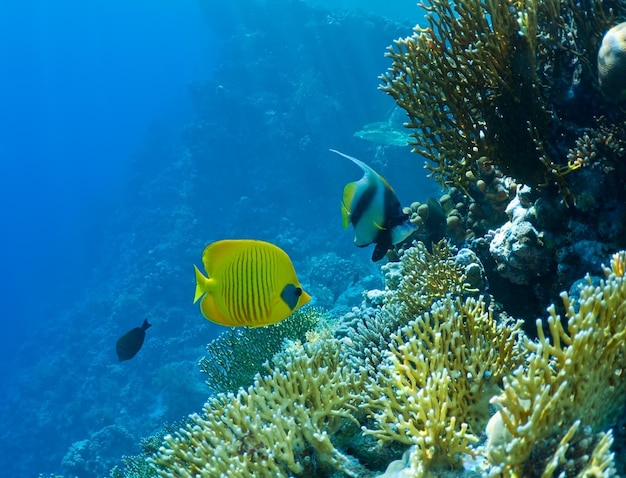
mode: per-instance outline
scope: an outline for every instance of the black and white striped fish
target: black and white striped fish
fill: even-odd
[[[343,228],[347,228],[350,223],[353,227],[355,235],[355,246],[364,247],[373,243],[376,244],[372,257],[373,262],[382,259],[390,248],[406,239],[416,229],[409,221],[409,217],[403,212],[399,201],[394,191],[384,178],[363,162],[355,158],[331,149],[331,151],[349,159],[356,164],[364,171],[364,175],[360,180],[349,183],[344,188],[342,207]]]

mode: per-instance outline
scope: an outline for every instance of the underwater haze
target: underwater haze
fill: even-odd
[[[49,320],[42,316],[54,312],[59,301],[73,302],[82,294],[77,290],[91,274],[104,238],[103,222],[126,183],[131,156],[138,148],[150,125],[157,122],[174,134],[191,115],[184,85],[193,78],[206,78],[214,61],[211,34],[202,19],[197,1],[176,2],[176,8],[169,2],[61,2],[29,1],[0,5],[2,67],[1,71],[0,154],[3,164],[1,180],[3,231],[2,250],[5,272],[2,276],[6,324],[25,335]],[[3,350],[12,352],[19,343],[10,338],[3,343]]]
[[[344,185],[363,176],[355,165],[329,152],[331,147],[364,160],[387,178],[404,204],[417,189],[421,198],[437,193],[408,147],[400,147],[385,133],[374,131],[369,141],[357,134],[365,125],[388,124],[397,115],[393,101],[379,90],[379,75],[389,67],[384,51],[394,38],[410,34],[415,13],[412,2],[391,2],[386,13],[377,2],[361,2],[358,9],[292,0],[219,2],[211,0],[143,1],[59,1],[27,0],[0,4],[0,162],[2,289],[0,469],[2,476],[23,477],[62,475],[69,477],[106,477],[123,455],[138,453],[140,440],[200,409],[209,392],[196,363],[205,353],[204,346],[226,329],[204,319],[193,301],[193,264],[200,264],[202,249],[210,242],[226,238],[253,238],[274,242],[287,251],[315,305],[342,313],[361,303],[361,290],[381,286],[380,271],[370,260],[371,250],[354,248],[352,231],[342,231],[340,204]],[[131,360],[117,362],[116,340],[146,320],[150,321],[142,348]],[[340,277],[328,275],[326,264],[342,264]]]

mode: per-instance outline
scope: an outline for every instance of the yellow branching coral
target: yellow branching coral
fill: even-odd
[[[519,365],[522,357],[517,346],[520,323],[509,325],[498,325],[482,300],[468,299],[464,302],[447,298],[434,305],[430,312],[420,316],[401,329],[391,339],[387,362],[380,367],[377,377],[365,387],[368,392],[363,406],[374,418],[377,427],[365,431],[383,441],[391,440],[415,446],[411,460],[416,476],[422,476],[433,467],[459,465],[459,454],[475,455],[475,449],[470,446],[476,442],[489,416],[489,399],[498,392],[497,384],[503,375]]]
[[[349,458],[333,445],[331,437],[345,419],[355,421],[352,415],[358,405],[358,391],[362,377],[346,368],[339,340],[330,338],[303,345],[296,343],[282,354],[283,364],[267,376],[257,375],[253,386],[246,390],[241,389],[236,393],[219,394],[206,402],[202,415],[192,414],[190,424],[173,435],[166,436],[164,444],[150,461],[161,477],[202,477],[284,477],[303,474],[308,467],[317,466],[338,469],[348,476],[356,476]]]
[[[566,158],[560,157],[551,144],[551,137],[559,120],[556,106],[565,97],[576,76],[590,83],[593,73],[587,66],[593,64],[598,38],[588,31],[610,22],[599,0],[586,1],[582,6],[568,0],[467,0],[458,3],[444,0],[425,0],[421,5],[426,12],[427,27],[416,26],[413,36],[397,40],[387,53],[394,63],[382,77],[382,90],[391,95],[410,117],[406,127],[413,129],[414,150],[429,159],[427,167],[441,184],[454,184],[469,193],[471,178],[480,177],[478,160],[482,158],[500,167],[504,173],[531,187],[554,182],[564,191],[566,187],[562,176],[570,171]]]
[[[429,310],[433,302],[448,295],[461,296],[471,288],[465,279],[464,269],[455,263],[454,250],[446,241],[442,240],[432,246],[432,252],[429,252],[423,243],[416,241],[411,248],[407,249],[401,257],[398,283],[387,284],[394,291],[387,296],[385,306],[393,309],[395,314],[404,318],[404,322]],[[387,276],[392,277],[393,273]]]
[[[590,278],[580,292],[580,299],[572,303],[566,292],[562,294],[567,320],[566,327],[552,305],[549,309],[548,325],[551,335],[550,339],[545,336],[542,321],[537,322],[538,341],[525,344],[530,353],[526,364],[504,380],[504,393],[494,400],[499,412],[490,420],[487,454],[491,462],[499,468],[505,476],[533,476],[528,470],[529,466],[537,467],[537,463],[531,463],[530,455],[551,456],[550,460],[540,465],[547,467],[542,476],[553,476],[559,468],[576,468],[567,475],[572,476],[590,463],[581,462],[568,455],[568,450],[580,436],[579,428],[586,427],[593,433],[605,430],[623,404],[623,398],[626,393],[626,381],[623,376],[626,369],[626,279],[624,275],[625,251],[612,256],[611,268],[605,268],[606,279],[594,287]],[[599,445],[612,439],[605,436],[588,443],[588,453],[597,442],[598,452],[593,454],[597,463],[606,463],[602,468],[610,475],[612,464],[608,452]],[[553,436],[563,436],[559,443],[554,443]]]

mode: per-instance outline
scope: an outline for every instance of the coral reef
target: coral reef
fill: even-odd
[[[427,167],[441,185],[454,184],[470,195],[480,189],[476,181],[480,176],[481,163],[497,165],[505,174],[533,187],[555,184],[566,198],[569,194],[564,176],[578,165],[568,163],[551,142],[560,135],[570,136],[575,130],[566,118],[566,98],[576,93],[574,89],[581,85],[587,87],[593,82],[592,59],[599,38],[590,32],[606,30],[612,20],[607,7],[596,0],[579,5],[568,1],[483,1],[473,0],[454,4],[439,0],[431,0],[423,3],[428,26],[417,26],[412,36],[397,40],[388,53],[394,64],[382,77],[382,89],[393,97],[409,116],[407,126],[413,130],[414,150],[429,159]]]
[[[521,363],[523,356],[517,345],[520,323],[498,326],[482,299],[468,299],[464,302],[447,298],[432,307],[431,311],[420,316],[391,336],[387,361],[380,367],[376,379],[366,384],[363,408],[375,419],[375,426],[365,431],[382,441],[392,440],[415,446],[412,451],[410,461],[414,477],[426,476],[432,468],[460,467],[462,454],[476,456],[475,445],[489,417],[489,400],[498,390],[497,385],[503,376]]]
[[[476,0],[454,3],[441,0],[429,0],[420,5],[426,12],[426,25],[415,27],[413,35],[397,40],[387,53],[393,64],[381,78],[381,87],[408,115],[407,127],[412,131],[414,151],[424,156],[431,174],[445,189],[441,202],[446,214],[446,237],[460,247],[475,240],[486,241],[490,254],[485,255],[481,244],[472,244],[485,266],[491,283],[506,281],[513,285],[529,286],[524,295],[537,307],[526,307],[526,316],[537,315],[580,275],[598,266],[598,258],[624,246],[623,221],[626,214],[622,198],[626,170],[623,166],[625,146],[624,109],[612,101],[620,96],[619,90],[608,100],[599,88],[607,84],[611,63],[619,65],[620,31],[618,27],[606,34],[605,47],[599,48],[603,35],[619,19],[626,17],[626,3],[619,1],[601,2],[597,0],[574,2],[569,0],[484,2]],[[405,210],[419,227],[424,206],[417,201]],[[512,217],[520,204],[508,204],[518,199],[528,215]],[[556,270],[558,279],[549,285],[543,280]],[[588,240],[590,249],[576,246],[582,240]],[[586,250],[598,251],[593,257]]]
[[[620,102],[626,99],[626,86],[623,84],[626,77],[626,21],[613,27],[607,31],[602,40],[598,54],[597,62],[598,74],[598,79],[600,87],[606,96],[613,101]]]
[[[611,448],[626,394],[622,373],[626,366],[626,250],[613,255],[604,279],[587,277],[577,294],[562,294],[567,320],[563,322],[552,305],[545,334],[543,321],[537,321],[537,340],[533,341],[521,332],[521,323],[499,313],[481,296],[461,298],[463,286],[437,299],[407,322],[398,321],[388,296],[398,293],[402,282],[392,279],[385,293],[366,293],[362,309],[355,309],[333,336],[328,329],[307,334],[308,343],[289,341],[248,387],[210,397],[201,414],[190,415],[186,425],[167,435],[159,448],[150,440],[151,457],[127,458],[126,476],[190,477],[195,476],[340,476],[355,477],[490,476],[513,477],[590,476],[609,477],[625,467]],[[456,254],[459,263],[475,263],[475,257]],[[442,260],[456,272],[448,251]],[[406,268],[424,266],[412,259],[402,266]],[[489,438],[481,444],[484,429]],[[412,248],[424,253],[423,245]]]
[[[423,242],[414,242],[413,246],[403,251],[399,262],[386,264],[383,268],[385,272],[386,285],[391,292],[387,297],[386,306],[394,309],[394,314],[401,321],[411,319],[429,310],[431,306],[436,300],[444,297],[449,294],[460,297],[471,293],[476,294],[480,291],[472,286],[483,285],[476,279],[473,285],[466,280],[466,272],[471,268],[470,264],[462,265],[455,261],[455,249],[444,240],[432,245],[430,253]],[[480,264],[477,259],[473,264]]]
[[[490,440],[486,448],[488,458],[507,476],[541,476],[535,471],[545,467],[544,477],[565,472],[569,476],[583,472],[590,462],[572,457],[570,449],[577,450],[572,441],[581,441],[581,428],[588,427],[585,452],[598,462],[599,476],[611,469],[610,455],[607,451],[612,440],[611,432],[605,431],[614,424],[619,412],[623,409],[626,384],[622,377],[626,362],[626,279],[625,275],[626,251],[613,255],[610,268],[605,268],[606,279],[595,286],[589,277],[576,302],[572,302],[566,293],[562,294],[567,322],[563,322],[553,306],[549,310],[548,324],[551,339],[545,336],[543,322],[537,321],[538,342],[527,341],[525,347],[529,352],[526,364],[504,379],[504,393],[493,400],[499,410],[490,421]],[[560,442],[553,439],[560,436]]]
[[[188,426],[165,438],[165,444],[151,461],[161,476],[192,477],[198,476],[267,477],[291,476],[324,476],[324,470],[331,469],[341,470],[346,476],[359,476],[359,464],[334,446],[332,438],[342,425],[342,419],[354,420],[353,413],[357,406],[362,377],[345,367],[345,357],[341,352],[341,343],[335,339],[328,338],[303,344],[295,343],[276,358],[274,370],[268,375],[257,375],[252,386],[234,393],[220,393],[206,403],[202,415],[192,415]]]
[[[535,206],[524,207],[518,195],[507,206],[506,212],[510,219],[504,225],[492,232],[492,236],[489,246],[489,251],[496,264],[496,269],[500,276],[515,284],[530,284],[553,269],[555,261],[553,248],[549,247],[549,241],[545,236],[545,232],[537,230],[534,224]]]
[[[350,350],[349,359],[355,368],[365,368],[369,376],[375,376],[388,347],[388,337],[411,320],[429,310],[434,302],[449,295],[458,297],[478,294],[485,286],[483,270],[480,262],[470,250],[466,249],[454,254],[455,250],[445,240],[432,245],[429,253],[424,243],[415,241],[412,246],[403,251],[400,262],[390,262],[381,267],[385,275],[385,291],[371,290],[364,294],[365,299],[362,306],[343,316],[335,335],[339,337],[347,337],[350,342]]]
[[[427,24],[388,51],[394,65],[383,78],[384,88],[408,114],[415,150],[426,157],[431,174],[446,188],[441,197],[405,207],[423,240],[446,236],[446,240],[402,244],[383,268],[386,289],[365,291],[362,304],[343,316],[337,329],[316,329],[321,313],[315,309],[301,310],[291,319],[269,329],[231,330],[209,344],[200,365],[213,391],[203,409],[170,433],[158,433],[141,456],[125,459],[113,476],[212,477],[307,477],[440,476],[611,476],[626,473],[626,464],[615,445],[624,441],[623,422],[626,358],[626,252],[612,255],[610,268],[600,268],[600,262],[626,243],[624,111],[601,96],[593,66],[602,33],[626,11],[624,2],[549,0],[463,1],[426,0]],[[286,140],[306,151],[312,135],[339,106],[339,100],[321,88],[322,78],[296,60],[287,73],[258,60],[242,73],[221,75],[225,85],[210,84],[193,91],[210,96],[199,104],[209,109],[220,101],[227,104],[242,92],[249,93],[223,122],[232,127],[246,113],[245,132],[232,128],[220,141],[235,142],[234,132],[253,137],[252,127],[272,132],[259,136],[280,151]],[[337,304],[346,290],[361,286],[365,272],[336,253],[318,226],[312,240],[276,207],[264,215],[281,218],[263,233],[302,246],[301,259],[325,306]],[[577,290],[562,295],[563,305],[550,306],[548,320],[531,323],[536,340],[524,335],[521,322],[508,318],[508,298],[525,286],[530,294],[515,300],[526,302],[533,320],[557,294],[586,272],[596,275],[604,271],[604,279],[588,276]],[[198,121],[186,132],[193,145],[186,160],[202,172],[211,141],[222,136],[221,117],[211,122]],[[177,235],[197,237],[199,230],[209,230],[209,219],[196,219],[185,196],[178,211],[181,227]],[[67,455],[66,468],[76,473],[92,471],[90,444],[79,440]],[[121,297],[114,310],[138,313],[144,298],[159,298],[167,283],[152,282],[160,287]],[[151,282],[175,267],[164,258],[182,238],[172,238],[170,246],[150,250]],[[296,101],[279,102],[267,91],[250,91],[245,80],[264,77],[277,84]],[[156,385],[171,387],[186,361],[171,362],[157,373]],[[242,222],[260,210],[253,198],[237,196],[235,211]],[[234,42],[241,52],[250,52],[257,37],[242,30]],[[306,110],[304,98],[321,97],[322,110]],[[280,167],[292,166],[299,155],[282,155]],[[255,166],[249,143],[242,169]],[[387,131],[375,131],[377,141],[394,142]],[[279,53],[285,39],[271,38]],[[274,173],[268,169],[260,174],[260,184]],[[166,324],[184,314],[168,313]],[[322,251],[314,249],[318,238],[324,238]],[[161,417],[160,405],[151,412]]]
[[[112,449],[116,451],[125,449],[130,450],[134,444],[132,436],[128,430],[116,425],[110,425],[94,433],[87,439],[78,441],[73,443],[64,457],[62,461],[63,466],[72,476],[84,478],[96,476],[104,476],[111,467],[111,463],[101,460],[101,454],[107,454]]]

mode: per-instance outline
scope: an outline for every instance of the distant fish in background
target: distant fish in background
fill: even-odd
[[[400,203],[391,187],[386,180],[370,167],[361,161],[355,158],[331,149],[331,151],[353,161],[364,171],[364,176],[358,181],[349,183],[345,186],[343,195],[342,210],[343,227],[347,228],[349,223],[353,225],[355,236],[354,243],[359,247],[364,247],[373,243],[376,244],[372,257],[373,262],[381,260],[390,248],[406,239],[417,228],[409,222],[409,216],[403,212]]]
[[[141,348],[145,339],[146,331],[151,325],[145,318],[141,327],[136,327],[125,334],[117,341],[116,348],[118,359],[121,362],[133,358]]]
[[[227,326],[243,326],[258,327],[276,323],[286,318],[311,300],[310,295],[305,292],[299,282],[291,260],[287,254],[277,246],[267,242],[255,240],[222,240],[210,244],[203,250],[202,259],[208,277],[204,276],[194,264],[196,284],[194,303],[201,299],[200,308],[204,317],[213,322]]]

